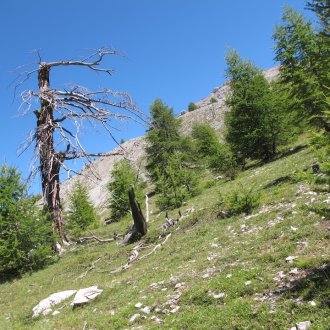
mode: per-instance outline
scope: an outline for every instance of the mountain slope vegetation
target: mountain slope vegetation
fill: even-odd
[[[113,242],[103,244],[95,241],[73,247],[56,263],[45,269],[11,282],[3,283],[0,287],[0,304],[1,308],[0,325],[1,329],[119,329],[130,328],[155,329],[159,328],[176,329],[287,329],[299,322],[312,321],[312,329],[325,329],[329,321],[329,230],[329,192],[323,184],[312,185],[303,179],[304,170],[316,161],[315,150],[301,140],[299,144],[274,161],[263,165],[255,165],[239,174],[235,180],[214,180],[206,177],[204,184],[206,188],[202,194],[192,199],[181,208],[181,213],[187,215],[165,231],[161,227],[165,221],[165,212],[158,213],[152,197],[150,201],[151,211],[148,234],[141,241],[127,247],[119,247]],[[88,305],[73,310],[66,302],[59,306],[60,313],[54,316],[50,315],[31,320],[32,308],[42,299],[54,292],[91,286],[97,285],[104,290],[103,294]],[[257,193],[259,197],[259,206],[248,215],[244,214],[223,217],[221,202],[234,191]],[[128,217],[123,220],[95,230],[93,234],[99,237],[111,237],[113,232],[122,233],[131,221]],[[138,252],[138,258],[124,269],[133,249]],[[178,218],[178,210],[172,210],[168,217]]]

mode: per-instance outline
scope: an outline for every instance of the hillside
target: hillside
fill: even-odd
[[[140,242],[124,247],[117,246],[116,242],[102,243],[93,240],[84,244],[76,244],[54,264],[43,270],[0,285],[0,328],[5,330],[20,329],[261,329],[329,329],[330,284],[329,213],[330,193],[323,185],[310,185],[296,175],[315,162],[315,152],[306,144],[307,140],[300,140],[298,144],[275,161],[262,165],[255,165],[240,174],[235,180],[229,181],[205,179],[203,193],[189,201],[180,211],[185,215],[175,225],[164,231],[161,227],[165,222],[165,213],[159,213],[151,197],[151,214],[148,233]],[[103,290],[102,294],[89,304],[75,308],[70,307],[70,299],[53,308],[56,313],[32,319],[32,308],[41,300],[58,291],[86,288],[95,284]],[[222,217],[220,199],[234,191],[259,194],[260,205],[249,215],[241,214],[226,218]],[[127,217],[120,222],[99,228],[92,233],[101,238],[111,238],[114,232],[123,234],[132,220]],[[168,216],[177,218],[178,210],[173,210]]]
[[[106,212],[106,204],[108,197],[107,184],[111,179],[111,172],[115,163],[119,160],[124,158],[128,159],[131,163],[139,172],[146,179],[145,164],[145,153],[144,151],[146,144],[144,137],[138,137],[125,142],[110,152],[108,157],[102,157],[98,160],[94,161],[92,165],[87,167],[80,172],[81,176],[76,176],[67,180],[62,184],[61,191],[62,199],[65,203],[66,197],[77,180],[82,180],[88,188],[92,202],[101,212]],[[179,117],[182,120],[181,129],[182,134],[189,134],[194,123],[207,123],[217,131],[221,136],[224,128],[224,117],[228,109],[225,103],[225,98],[229,91],[228,84],[225,84],[218,87],[214,88],[212,92],[206,97],[196,102],[198,108],[191,112],[183,111]],[[264,71],[263,73],[268,80],[274,79],[278,73],[278,68],[276,67]],[[218,100],[213,104],[211,98]]]

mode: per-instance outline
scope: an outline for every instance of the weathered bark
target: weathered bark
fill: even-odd
[[[141,209],[140,205],[137,201],[135,197],[134,187],[131,187],[128,193],[130,205],[132,213],[133,221],[133,225],[125,236],[123,241],[121,245],[129,244],[139,240],[139,239],[147,233],[147,224],[144,216]]]
[[[40,111],[35,111],[37,118],[36,143],[39,154],[42,189],[43,196],[45,201],[45,209],[48,213],[53,226],[53,231],[58,234],[63,243],[67,240],[64,232],[63,213],[60,198],[60,181],[59,174],[63,155],[60,153],[56,153],[54,147],[54,139],[53,137],[55,128],[53,112],[54,112],[53,106],[50,97],[50,86],[49,79],[50,67],[43,63],[39,64],[38,77],[38,82],[41,106]]]

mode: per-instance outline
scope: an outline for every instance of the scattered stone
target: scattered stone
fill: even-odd
[[[279,271],[273,279],[273,280],[277,281],[281,281],[282,279],[286,277],[286,276],[283,271]]]
[[[290,256],[285,259],[287,261],[285,262],[292,263],[293,263],[296,258],[297,260],[297,256]]]
[[[162,292],[167,291],[167,288],[166,287],[164,288],[162,288],[161,291],[164,291]]]
[[[151,310],[150,307],[146,306],[143,308],[139,310],[145,314],[150,314]]]
[[[210,277],[211,276],[207,273],[201,276],[203,277],[201,278],[206,279]]]
[[[175,289],[178,289],[183,287],[184,285],[184,283],[178,283],[175,285]]]
[[[74,306],[84,304],[89,302],[94,299],[102,293],[103,291],[102,289],[98,289],[98,287],[97,286],[93,286],[91,287],[82,289],[78,290],[78,291],[75,296],[73,302],[69,305]]]
[[[227,273],[226,278],[231,278],[232,276],[232,274],[228,274]]]
[[[209,261],[213,260],[218,257],[218,254],[216,253],[212,253],[211,255],[207,257],[208,262]]]
[[[291,275],[295,275],[299,273],[298,268],[294,268],[290,270],[289,273]]]
[[[211,247],[216,248],[218,248],[219,245],[217,243],[213,243],[212,242]]]
[[[154,316],[153,315],[150,319],[154,322],[158,324],[160,324],[164,322],[163,320],[158,318],[159,317]]]
[[[296,242],[297,247],[302,249],[303,248],[307,247],[308,245],[308,243],[306,242]]]
[[[225,294],[226,293],[221,293],[217,294],[210,290],[208,292],[209,295],[218,300],[219,299],[220,299],[224,298]]]
[[[52,311],[51,307],[56,305],[67,299],[77,292],[77,290],[68,290],[66,291],[58,292],[50,295],[48,298],[42,300],[32,309],[33,313],[32,319],[37,317],[41,314],[46,315],[52,312]]]
[[[60,312],[57,310],[56,310],[51,314],[54,316],[58,315]]]
[[[311,322],[309,321],[303,321],[305,322],[300,322],[296,324],[296,326],[297,330],[306,330],[311,326]]]
[[[130,318],[129,323],[134,323],[137,319],[141,317],[142,316],[138,313],[136,314],[135,314]]]
[[[298,228],[297,228],[293,226],[291,226],[290,229],[294,232],[296,232]]]
[[[245,282],[245,284],[246,286],[251,285],[252,281],[249,280]]]
[[[168,309],[164,309],[163,308],[162,313],[166,315],[170,314],[170,310]]]
[[[316,306],[316,303],[313,301],[309,301],[309,304],[314,307]]]
[[[180,308],[180,306],[175,306],[171,311],[170,309],[170,313],[175,314],[173,313],[177,313]]]
[[[138,302],[140,303],[135,304],[136,309],[137,308],[141,308],[142,307],[142,303]]]

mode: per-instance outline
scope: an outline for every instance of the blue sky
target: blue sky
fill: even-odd
[[[276,23],[280,23],[280,18],[285,4],[302,12],[305,4],[304,0],[109,0],[56,0],[51,1],[39,0],[0,0],[0,9],[1,50],[0,55],[0,107],[1,111],[0,150],[1,161],[18,168],[26,178],[28,176],[33,149],[18,157],[17,150],[35,124],[34,114],[19,116],[17,110],[20,104],[19,95],[14,96],[14,88],[15,68],[24,64],[32,64],[25,69],[36,69],[37,56],[33,50],[39,49],[44,61],[53,61],[72,58],[86,53],[86,49],[108,46],[119,50],[126,57],[110,58],[104,64],[114,69],[116,73],[111,77],[89,72],[85,70],[54,70],[51,77],[51,87],[61,86],[74,81],[89,88],[107,87],[115,90],[128,92],[140,109],[148,113],[150,104],[157,98],[161,99],[178,113],[187,108],[188,104],[207,96],[213,88],[224,82],[225,60],[225,53],[228,48],[235,48],[242,57],[251,59],[254,63],[263,68],[274,67],[272,34]],[[107,135],[100,133],[91,134],[86,130],[83,134],[83,139],[90,151],[109,151],[115,146]],[[144,134],[146,127],[125,123],[120,126],[121,130],[114,132],[118,139],[127,139]],[[23,89],[37,89],[36,75],[24,84]],[[38,182],[31,186],[33,192],[39,191]]]

